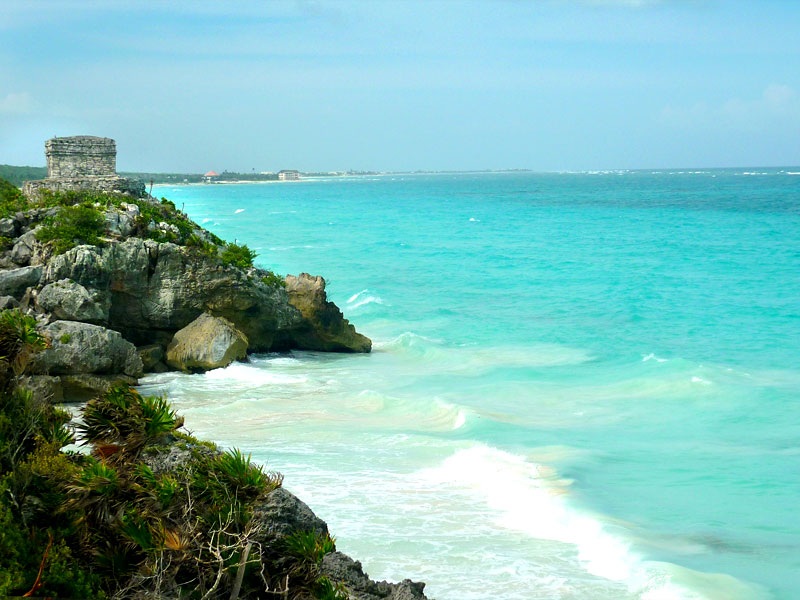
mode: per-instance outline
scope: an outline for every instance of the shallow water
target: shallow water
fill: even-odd
[[[281,273],[325,274],[329,295],[375,344],[372,355],[336,355],[304,352],[253,357],[253,362],[194,376],[169,374],[147,377],[145,391],[167,391],[196,435],[244,449],[286,476],[286,484],[329,523],[341,549],[359,558],[373,578],[427,580],[429,596],[442,600],[498,598],[633,599],[702,598],[711,599],[800,598],[800,442],[800,177],[796,168],[687,172],[618,172],[587,174],[510,174],[381,176],[257,185],[166,186],[157,190],[221,237],[246,243],[260,253],[256,263]]]

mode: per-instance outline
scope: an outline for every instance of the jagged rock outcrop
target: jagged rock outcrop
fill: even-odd
[[[371,352],[371,340],[357,332],[334,303],[327,301],[325,289],[325,280],[319,276],[314,277],[305,272],[297,276],[287,275],[285,285],[290,303],[299,310],[305,320],[304,324],[293,333],[294,340],[303,348],[326,351]]]
[[[175,334],[167,349],[166,361],[169,366],[184,371],[210,370],[227,366],[235,360],[242,360],[246,358],[248,345],[247,337],[225,318],[212,316],[207,313],[203,314]]]
[[[424,591],[425,583],[413,581],[406,579],[399,583],[392,583],[384,581],[376,582],[372,580],[363,571],[361,563],[340,552],[334,552],[324,556],[322,564],[322,573],[327,576],[333,581],[340,581],[344,583],[348,590],[351,600],[422,600],[426,598]]]

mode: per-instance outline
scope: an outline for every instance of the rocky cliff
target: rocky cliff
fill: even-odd
[[[0,307],[17,307],[36,316],[52,336],[52,346],[31,369],[31,384],[46,388],[58,398],[81,400],[119,378],[129,381],[145,372],[169,369],[200,370],[222,366],[245,353],[300,349],[345,352],[369,352],[372,344],[349,323],[335,305],[327,300],[324,279],[303,274],[283,279],[252,265],[253,253],[244,246],[229,245],[191,221],[168,201],[116,194],[86,193],[49,193],[28,197],[23,209],[0,219]],[[224,320],[234,331],[226,340],[237,340],[237,351],[216,351],[219,360],[194,360],[205,345],[220,348],[219,328],[192,326],[200,317]],[[75,359],[78,348],[109,355],[124,354],[125,360],[83,361]],[[174,357],[167,361],[167,350],[178,332],[186,361]],[[137,348],[140,356],[131,359],[132,349]]]

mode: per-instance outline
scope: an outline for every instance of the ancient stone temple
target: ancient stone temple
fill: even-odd
[[[116,144],[113,139],[90,136],[74,136],[72,137],[57,137],[46,141],[45,146],[48,174],[46,179],[26,182],[23,187],[24,193],[29,196],[36,195],[42,190],[59,191],[75,191],[88,190],[125,193],[140,197],[145,196],[145,185],[141,180],[119,177],[116,172]]]

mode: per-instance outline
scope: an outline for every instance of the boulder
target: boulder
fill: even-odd
[[[107,302],[96,294],[92,294],[83,286],[69,279],[63,279],[47,285],[39,292],[36,301],[38,307],[46,312],[50,312],[57,319],[73,321],[80,321],[90,323],[103,323],[108,321],[109,313]]]
[[[115,375],[121,374],[134,378],[142,376],[142,362],[133,344],[123,339],[120,333],[99,326],[81,322],[58,320],[44,327],[43,331],[51,340],[51,347],[34,355],[29,371],[37,374],[70,375],[91,373]]]
[[[16,237],[18,229],[18,223],[14,219],[10,218],[4,218],[0,220],[0,236],[8,237],[11,238]]]
[[[22,266],[30,264],[34,246],[36,243],[36,230],[30,230],[19,237],[11,250],[11,260],[16,264]]]
[[[0,296],[11,296],[15,298],[20,298],[25,292],[27,288],[37,285],[40,281],[43,270],[41,266],[29,266],[10,270],[0,271]]]
[[[289,274],[285,279],[285,285],[289,301],[301,313],[305,320],[304,326],[297,329],[291,336],[298,347],[313,350],[345,352],[371,352],[371,340],[357,332],[334,303],[327,301],[325,289],[325,280],[319,276],[314,277],[305,272],[296,277]]]
[[[235,360],[241,360],[246,358],[248,343],[247,337],[225,318],[217,317],[204,313],[184,328],[176,332],[167,349],[166,361],[169,366],[186,371],[203,371],[227,366]]]

